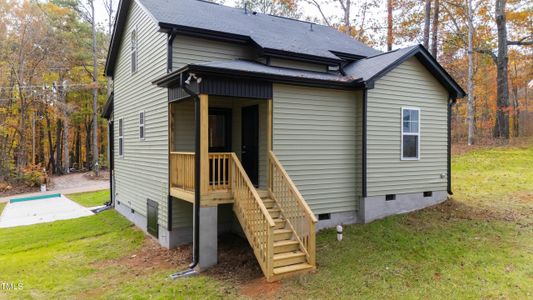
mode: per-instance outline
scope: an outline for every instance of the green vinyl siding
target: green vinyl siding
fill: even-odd
[[[172,62],[173,70],[176,70],[188,64],[242,58],[250,58],[250,49],[244,45],[215,41],[199,38],[177,35],[173,41],[172,58]],[[189,152],[194,151],[194,106],[192,101],[187,101],[175,105],[174,117],[175,121],[174,142],[174,151],[185,151]],[[175,228],[192,226],[192,206],[180,200],[176,200],[173,206],[172,223]],[[166,41],[162,44],[166,47]],[[210,97],[210,102],[214,99]]]
[[[346,91],[287,85],[274,84],[273,115],[273,150],[315,214],[351,211],[356,210],[361,194],[361,145],[362,93],[358,91]]]
[[[213,61],[228,60],[240,58],[250,59],[252,52],[249,47],[239,44],[215,41],[199,38],[177,35],[173,42],[173,59],[172,61],[173,69],[176,70],[188,64],[195,63],[200,63]]]
[[[270,61],[270,65],[280,67],[288,68],[305,70],[319,72],[327,72],[328,68],[327,65],[321,64],[310,63],[292,60],[283,59],[279,58],[271,58]]]
[[[414,193],[429,191],[445,191],[447,185],[446,176],[441,179],[441,174],[447,174],[447,105],[448,93],[423,65],[415,58],[411,58],[394,69],[376,82],[373,89],[368,90],[367,123],[367,196],[377,196],[389,194]],[[420,109],[420,147],[419,160],[401,160],[400,146],[401,142],[401,107],[415,107]]]
[[[115,141],[115,167],[116,197],[121,203],[134,209],[136,214],[147,216],[147,198],[151,199],[159,203],[158,224],[167,228],[168,159],[167,91],[150,83],[155,79],[166,74],[166,34],[158,32],[158,28],[149,15],[134,1],[131,5],[118,56],[114,78],[114,119],[123,118],[124,144],[124,157],[118,157],[118,140]],[[132,75],[131,68],[130,33],[136,27],[138,45],[137,52],[138,62],[137,71]],[[139,111],[145,111],[145,140],[139,139]],[[115,122],[115,139],[118,139],[118,122]]]

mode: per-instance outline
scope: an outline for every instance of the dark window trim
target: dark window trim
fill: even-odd
[[[139,139],[142,141],[144,141],[146,137],[146,125],[145,127],[146,119],[146,115],[144,110],[141,110],[139,113]],[[141,113],[142,115],[142,124],[141,121]],[[141,134],[141,126],[142,128],[142,137]]]
[[[124,156],[124,119],[125,118],[122,117],[118,118],[118,156],[121,158],[125,157]]]

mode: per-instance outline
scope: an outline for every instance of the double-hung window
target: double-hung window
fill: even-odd
[[[136,28],[131,31],[131,72],[134,73],[137,71],[138,65],[138,43],[137,34],[137,30]]]
[[[145,115],[144,111],[141,111],[139,114],[139,139],[144,140],[145,136]]]
[[[404,107],[401,112],[402,116],[401,143],[401,160],[418,160],[420,157],[420,108],[412,108]]]
[[[122,157],[124,153],[124,147],[123,128],[123,118],[120,118],[118,121],[118,151],[119,157]]]

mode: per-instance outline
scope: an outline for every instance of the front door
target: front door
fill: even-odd
[[[255,186],[258,186],[259,144],[259,105],[252,105],[254,106],[242,107],[242,147],[241,152],[242,164],[250,179]]]
[[[209,144],[209,152],[231,152],[231,109],[223,108],[210,108],[209,111],[208,134]]]
[[[232,120],[231,122],[232,110],[227,108],[210,108],[209,111],[208,134],[209,150],[210,153],[223,152],[231,152],[231,128]],[[209,163],[210,175],[209,179],[211,184],[217,182],[221,185],[220,179],[216,176],[220,176],[221,172],[225,172],[224,178],[228,179],[228,161],[224,162],[224,166],[219,165],[221,161],[210,159]]]

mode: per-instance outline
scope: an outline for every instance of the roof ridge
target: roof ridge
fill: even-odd
[[[393,54],[391,53],[397,52],[401,50],[404,50],[412,48],[416,48],[420,46],[420,44],[417,44],[415,45],[402,48],[399,48],[391,51],[385,52],[380,53],[373,56],[370,56],[363,59],[369,59],[384,55],[389,54]]]

